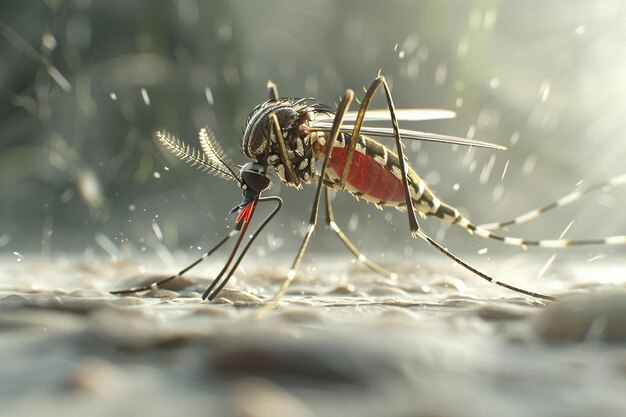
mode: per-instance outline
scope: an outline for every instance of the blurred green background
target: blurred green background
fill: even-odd
[[[361,94],[381,69],[390,82],[397,107],[443,107],[458,112],[456,120],[406,124],[401,127],[484,139],[510,147],[506,152],[459,149],[444,145],[408,145],[410,161],[442,199],[464,210],[479,223],[506,219],[565,194],[579,183],[588,184],[626,171],[626,115],[626,3],[621,0],[424,1],[237,1],[5,0],[0,3],[0,252],[14,259],[67,253],[103,255],[121,258],[155,253],[168,263],[176,253],[201,253],[235,221],[225,213],[240,201],[240,190],[231,183],[203,174],[170,157],[150,137],[155,129],[166,129],[195,146],[198,128],[209,125],[226,151],[238,164],[245,161],[238,148],[243,124],[250,109],[266,99],[265,83],[270,78],[279,85],[281,96],[312,97],[332,107],[347,87]],[[590,199],[513,232],[516,236],[555,238],[574,220],[567,237],[586,237],[625,233],[624,192],[617,191]],[[382,249],[408,256],[425,249],[421,242],[410,242],[405,214],[392,210],[379,211],[347,195],[336,197],[338,220],[367,251]],[[275,182],[270,192],[284,197],[287,206],[257,246],[256,254],[288,254],[308,217],[314,188],[286,189]],[[499,246],[429,220],[421,223],[455,252],[470,252]],[[330,233],[317,232],[313,252],[338,251],[341,245]],[[605,248],[584,249],[584,256],[613,253]]]

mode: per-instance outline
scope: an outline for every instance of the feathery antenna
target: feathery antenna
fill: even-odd
[[[155,132],[155,137],[175,155],[185,162],[203,172],[207,172],[225,179],[241,181],[239,177],[231,167],[230,163],[223,154],[212,134],[209,134],[205,128],[200,131],[200,141],[203,148],[207,154],[184,143],[174,136],[165,131],[159,131]]]

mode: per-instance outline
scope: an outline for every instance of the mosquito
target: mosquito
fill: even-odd
[[[497,240],[505,244],[523,247],[532,246],[555,248],[594,244],[615,245],[626,244],[626,236],[576,240],[531,240],[496,234],[492,230],[530,221],[550,210],[570,204],[587,194],[626,183],[626,175],[614,177],[606,182],[579,189],[546,206],[535,209],[507,221],[477,225],[461,214],[459,210],[439,199],[409,165],[404,154],[402,140],[414,140],[501,150],[506,147],[481,141],[399,128],[398,120],[420,121],[456,117],[453,111],[434,109],[396,110],[385,78],[379,75],[369,87],[357,112],[348,112],[355,95],[349,88],[335,110],[307,99],[280,98],[275,83],[268,81],[269,100],[257,106],[247,118],[241,142],[242,153],[253,161],[237,167],[225,156],[213,134],[206,127],[199,132],[200,150],[190,147],[165,131],[156,132],[155,137],[174,154],[192,166],[225,179],[236,181],[243,192],[243,201],[232,209],[231,213],[237,213],[234,229],[200,258],[176,274],[153,284],[111,292],[115,294],[127,294],[153,289],[182,275],[211,255],[231,238],[238,235],[236,242],[224,266],[203,294],[202,299],[214,300],[227,283],[260,233],[282,208],[284,202],[277,196],[261,196],[271,185],[268,170],[271,166],[280,181],[288,186],[302,188],[302,184],[316,180],[317,184],[308,225],[301,244],[281,286],[270,301],[261,308],[266,312],[276,306],[295,277],[317,224],[320,203],[323,193],[326,209],[326,224],[360,262],[373,271],[385,277],[395,279],[398,275],[369,260],[352,242],[335,221],[331,201],[331,191],[344,191],[381,207],[394,207],[407,213],[411,236],[423,240],[456,263],[484,280],[517,293],[543,300],[555,300],[553,296],[528,290],[497,280],[467,263],[427,235],[419,225],[417,217],[433,217],[450,224],[454,224],[479,237]],[[256,208],[259,204],[272,204],[272,209],[236,257]],[[369,110],[370,103],[379,87],[383,89],[388,109]],[[366,127],[364,121],[378,121],[391,120],[392,128]],[[395,152],[371,137],[394,138]],[[314,166],[321,161],[319,172]]]

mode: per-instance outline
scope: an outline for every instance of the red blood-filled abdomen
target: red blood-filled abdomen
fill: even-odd
[[[387,202],[399,202],[404,201],[404,194],[401,181],[386,167],[381,165],[368,155],[355,151],[353,155],[352,164],[348,177],[347,182],[367,199],[376,202],[380,201]],[[328,168],[334,170],[337,176],[341,176],[345,164],[348,147],[334,147],[331,153],[331,157],[329,161]]]

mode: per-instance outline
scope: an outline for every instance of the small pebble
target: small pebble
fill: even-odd
[[[314,310],[310,308],[292,307],[280,311],[275,317],[290,323],[318,323],[323,322],[323,318],[319,312]]]
[[[154,298],[178,298],[179,294],[175,291],[173,291],[165,289],[157,288],[158,289],[151,290],[146,292],[143,296],[143,297]]]
[[[539,336],[548,341],[566,341],[571,342],[600,341],[611,343],[621,343],[626,342],[626,291],[607,291],[601,293],[578,295],[565,297],[547,306],[545,310],[536,316],[534,323],[534,329]]]
[[[84,392],[88,394],[101,396],[109,394],[120,388],[122,381],[122,376],[120,370],[115,366],[109,362],[99,359],[91,359],[82,360],[76,368],[70,377],[66,387],[71,390]]]
[[[93,289],[78,289],[80,290],[75,290],[68,293],[68,295],[78,297],[92,298],[99,297],[110,297],[110,293],[106,292],[108,291],[104,291]]]
[[[232,303],[239,304],[257,304],[262,303],[262,299],[250,293],[238,290],[230,289],[223,289],[220,294],[220,298],[227,299]]]
[[[111,300],[110,302],[112,305],[120,307],[135,306],[143,305],[147,303],[147,301],[135,296],[127,296]]]
[[[341,284],[336,287],[327,294],[336,295],[347,295],[354,294],[356,291],[356,286],[352,284],[347,283],[345,284]]]
[[[405,308],[393,307],[389,307],[384,311],[382,312],[378,318],[378,325],[388,326],[390,324],[401,324],[414,323],[419,320],[419,316],[410,310]]]
[[[212,305],[205,305],[203,306],[195,307],[192,314],[203,316],[209,316],[215,318],[235,318],[236,314],[232,308],[225,308],[221,306],[220,307]]]
[[[226,298],[222,297],[218,297],[211,302],[214,304],[219,304],[234,305],[234,302]]]
[[[187,292],[182,295],[183,297],[199,299],[201,298],[202,294],[196,291],[189,291],[191,292]]]
[[[257,377],[249,377],[235,383],[231,388],[232,393],[231,398],[232,415],[244,417],[262,417],[266,416],[279,417],[291,417],[295,416],[302,417],[314,416],[313,412],[301,401],[286,389],[266,379]]]
[[[410,297],[410,296],[407,292],[400,288],[388,286],[376,286],[367,291],[367,294],[371,296],[382,296],[387,297],[394,296],[406,299]]]
[[[0,300],[3,303],[11,303],[22,304],[27,302],[28,301],[26,297],[20,295],[14,294],[12,294],[5,297]]]
[[[523,309],[510,305],[504,305],[486,304],[488,305],[481,306],[475,311],[479,318],[490,321],[511,320],[518,320],[528,318],[530,311],[527,309]]]

